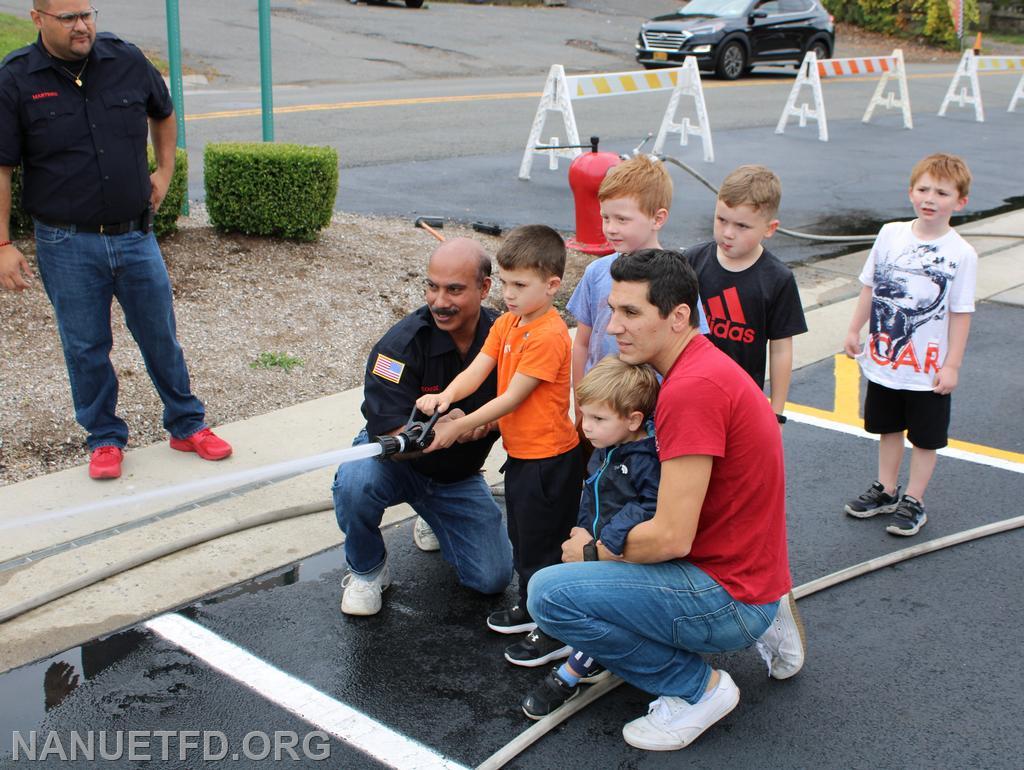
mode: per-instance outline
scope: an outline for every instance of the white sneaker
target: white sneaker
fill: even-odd
[[[382,606],[382,593],[390,584],[390,576],[387,564],[374,577],[369,579],[351,572],[343,578],[342,583],[344,590],[341,603],[342,612],[349,615],[364,616],[374,615],[379,612]]]
[[[780,680],[792,677],[801,670],[805,659],[805,633],[803,623],[797,610],[795,598],[791,592],[781,599],[776,616],[771,626],[756,643],[756,648],[768,666],[769,676]]]
[[[423,518],[418,516],[414,524],[413,537],[415,545],[422,551],[429,552],[440,550],[439,542],[434,532],[430,526]]]
[[[727,672],[719,670],[720,679],[717,686],[700,701],[692,705],[681,698],[672,696],[662,696],[650,704],[649,713],[626,724],[622,730],[625,741],[632,746],[650,751],[666,751],[684,748],[695,740],[708,728],[732,711],[739,702],[739,690]]]

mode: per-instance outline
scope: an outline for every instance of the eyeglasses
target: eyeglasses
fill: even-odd
[[[55,14],[41,10],[36,9],[38,13],[54,18],[65,28],[70,29],[74,28],[79,20],[88,25],[94,24],[99,11],[92,7],[90,10],[77,13],[69,13]]]

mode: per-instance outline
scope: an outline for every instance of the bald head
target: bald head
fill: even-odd
[[[475,240],[465,237],[448,240],[441,244],[431,256],[427,267],[426,300],[437,327],[448,332],[458,341],[472,338],[479,318],[480,306],[489,293],[491,282],[491,261],[481,245]]]
[[[435,262],[439,265],[443,264],[448,267],[458,267],[466,269],[471,269],[475,272],[477,285],[482,286],[484,281],[490,277],[492,272],[491,260],[481,244],[473,239],[465,237],[458,237],[444,242],[437,248],[428,261],[428,271]]]

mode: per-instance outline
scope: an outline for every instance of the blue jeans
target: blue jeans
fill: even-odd
[[[582,650],[629,683],[651,694],[677,696],[692,704],[697,702],[705,691],[712,670],[699,653],[718,653],[743,649],[753,644],[769,627],[776,614],[778,602],[761,605],[750,605],[735,601],[712,577],[683,559],[647,565],[608,561],[559,564],[539,571],[530,581],[528,607],[531,615],[545,633]]]
[[[502,520],[502,516],[482,475],[478,472],[456,483],[441,484],[417,472],[410,462],[369,459],[339,465],[332,488],[335,511],[338,523],[345,535],[346,560],[351,570],[359,575],[370,575],[379,570],[386,560],[386,551],[380,527],[385,508],[406,502],[432,527],[439,542],[442,555],[456,570],[460,583],[483,594],[499,593],[508,586],[512,575],[512,551]],[[364,429],[354,440],[353,445],[365,444],[369,439]]]
[[[138,231],[116,236],[77,232],[73,229],[52,228],[37,221],[35,225],[38,264],[43,284],[53,306],[69,376],[76,419],[88,433],[87,443],[91,450],[101,446],[125,446],[129,435],[126,423],[116,415],[118,380],[109,357],[112,346],[111,317],[112,298],[116,296],[122,308],[128,327],[138,345],[150,377],[164,405],[163,425],[175,438],[186,438],[205,427],[203,405],[191,392],[187,368],[177,340],[170,281],[154,235]]]

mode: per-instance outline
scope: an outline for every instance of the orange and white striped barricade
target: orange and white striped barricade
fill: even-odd
[[[681,146],[685,146],[689,136],[699,136],[702,140],[704,161],[713,162],[714,158],[710,127],[700,78],[695,59],[687,58],[682,67],[648,71],[601,73],[567,76],[562,65],[551,66],[526,145],[518,175],[520,179],[529,180],[534,157],[538,155],[547,157],[550,169],[555,170],[561,157],[572,159],[581,153],[580,149],[537,149],[549,112],[560,114],[564,123],[567,145],[581,145],[572,103],[576,100],[644,93],[671,89],[673,93],[662,120],[654,150],[658,154],[668,134],[679,133]],[[675,115],[683,96],[694,98],[696,126],[687,117],[676,123]],[[558,137],[552,137],[551,146],[560,144]]]
[[[821,89],[821,78],[829,78],[881,74],[879,82],[862,118],[863,123],[869,122],[877,106],[888,109],[901,108],[904,128],[913,129],[912,116],[903,55],[901,49],[895,49],[891,55],[878,57],[864,57],[818,60],[813,51],[806,53],[774,133],[783,134],[790,116],[798,118],[800,127],[806,127],[808,119],[817,120],[819,141],[828,141],[827,117]],[[812,110],[806,101],[797,108],[796,103],[803,86],[810,86],[815,104]],[[895,76],[896,91],[886,91],[889,81]]]
[[[984,109],[978,79],[978,71],[1024,71],[1024,56],[997,56],[993,55],[979,56],[974,54],[973,50],[967,49],[963,55],[938,112],[938,116],[945,116],[950,103],[954,103],[962,107],[970,105],[974,107],[976,122],[984,122]],[[1024,75],[1023,73],[1009,102],[1008,112],[1014,112],[1018,103],[1024,99]]]

